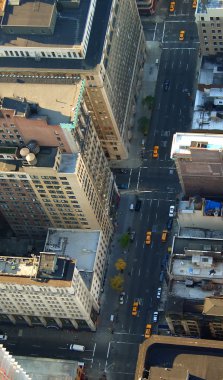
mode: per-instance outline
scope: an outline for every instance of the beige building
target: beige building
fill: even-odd
[[[17,148],[13,148],[15,152],[10,151],[11,155],[10,159],[0,159],[0,177],[1,199],[0,210],[17,236],[42,236],[49,226],[60,228],[78,228],[101,229],[108,240],[110,238],[113,228],[108,211],[102,203],[91,178],[84,163],[83,159],[79,153],[68,154],[60,152],[60,148],[42,147],[37,155],[30,153],[25,157],[19,156]]]
[[[199,37],[201,54],[204,55],[214,55],[223,52],[223,38],[222,34],[223,24],[223,5],[221,0],[217,2],[213,0],[206,1],[198,0],[197,8],[196,9],[195,16],[198,32]]]
[[[76,75],[86,80],[85,102],[90,113],[106,156],[112,160],[122,159],[128,157],[128,147],[132,134],[131,130],[134,124],[135,107],[141,83],[142,73],[145,57],[145,40],[135,0],[110,0],[99,3],[95,0],[91,0],[87,7],[85,2],[79,1],[74,8],[72,2],[68,3],[66,8],[57,11],[55,27],[49,30],[53,33],[45,37],[27,29],[27,33],[20,38],[15,27],[11,28],[10,34],[4,30],[4,26],[0,32],[1,39],[0,52],[0,82],[27,83],[62,83],[72,81],[70,77]],[[25,4],[21,3],[18,7],[13,6],[13,12],[22,13]],[[46,2],[42,0],[40,4],[46,6]],[[77,23],[73,23],[72,19],[78,19]],[[49,3],[53,8],[54,0]],[[39,7],[39,12],[44,8]]]
[[[14,324],[24,322],[30,326],[35,325],[56,325],[60,327],[68,326],[79,327],[88,327],[92,330],[96,330],[96,322],[99,309],[99,299],[106,255],[108,245],[105,236],[99,231],[50,229],[48,233],[45,245],[45,252],[29,257],[14,257],[4,256],[0,257],[0,301],[1,305],[0,312],[0,320],[10,321]]]
[[[0,83],[0,96],[1,100],[0,111],[0,147],[5,145],[25,147],[31,140],[35,140],[39,146],[55,147],[59,147],[62,153],[79,153],[89,174],[103,206],[110,212],[113,194],[118,192],[114,183],[114,179],[95,129],[84,100],[84,96],[86,89],[86,82],[78,77],[71,75],[69,83],[54,83],[52,96],[52,84],[48,83],[41,84],[35,83]]]

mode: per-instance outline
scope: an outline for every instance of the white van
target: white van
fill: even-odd
[[[4,335],[0,335],[0,340],[7,340],[7,338],[8,338],[6,334]]]
[[[85,351],[85,347],[81,345],[73,344],[70,345],[70,350],[75,351],[80,351],[81,352]]]

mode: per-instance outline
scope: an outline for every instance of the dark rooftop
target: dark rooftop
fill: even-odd
[[[178,254],[182,255],[185,254],[185,250],[201,251],[212,252],[222,252],[223,250],[223,240],[213,239],[192,238],[194,237],[187,238],[179,237],[175,237],[174,241],[173,250],[173,254]]]
[[[47,47],[52,46],[71,47],[74,45],[80,45],[82,42],[89,9],[91,0],[81,0],[79,7],[75,7],[67,9],[61,10],[58,13],[54,31],[52,35],[24,34],[7,34],[0,30],[1,45],[12,45],[24,47],[24,46],[37,47],[43,46]],[[14,24],[19,22],[20,19],[27,23],[31,23],[30,26],[38,26],[32,20],[36,17],[36,13],[30,12],[33,8],[33,0],[23,0],[20,6],[11,6],[7,5],[7,11],[4,19],[6,19],[5,24],[9,22]],[[43,21],[47,22],[46,18],[47,14],[49,19],[50,6],[56,1],[50,0],[43,0],[39,2],[42,7],[40,13],[37,13],[37,20],[41,28]],[[27,8],[25,12],[22,10],[26,7]]]
[[[37,161],[37,163],[33,166],[40,167],[53,167],[55,162],[55,158],[57,153],[58,148],[54,147],[40,147],[40,152],[36,155]],[[25,160],[19,159],[21,160],[13,159],[8,159],[0,158],[0,162],[5,163],[10,165],[14,165],[16,166],[16,170],[19,170],[19,168],[23,167],[23,161]]]
[[[19,70],[21,68],[46,69],[51,71],[56,70],[61,72],[63,70],[74,70],[72,69],[81,70],[85,70],[93,68],[100,62],[103,48],[106,31],[112,3],[112,0],[97,0],[96,6],[89,42],[85,59],[42,59],[38,61],[33,58],[20,58],[0,57],[0,67],[4,68],[13,68]]]
[[[4,97],[2,101],[2,108],[6,109],[15,110],[16,112],[16,114],[26,114],[27,111],[29,111],[29,104],[25,101],[14,99],[6,97]]]
[[[155,380],[156,378],[150,376],[150,369],[155,367],[160,369],[160,374],[164,375],[163,369],[170,370],[179,368],[187,370],[190,375],[189,379],[198,380],[218,380],[222,379],[223,367],[223,342],[207,340],[205,339],[182,338],[167,336],[160,336],[152,335],[151,337],[143,342],[140,347],[135,378],[137,380],[140,378],[145,378]],[[166,379],[165,375],[162,379]],[[158,370],[156,372],[157,375]]]

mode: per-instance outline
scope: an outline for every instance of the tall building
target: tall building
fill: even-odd
[[[223,6],[222,1],[208,0],[209,1],[198,0],[195,16],[198,32],[200,44],[200,50],[202,55],[214,55],[223,52],[223,39],[222,35],[223,23]]]
[[[25,372],[21,366],[9,353],[3,346],[4,345],[0,344],[0,379],[3,380],[31,380],[31,377]]]
[[[102,229],[108,238],[112,232],[112,220],[118,195],[116,186],[91,118],[87,110],[84,100],[85,82],[79,78],[73,77],[74,84],[54,84],[52,96],[52,88],[50,84],[8,83],[0,86],[0,96],[7,95],[1,98],[0,115],[0,153],[0,185],[1,189],[0,208],[3,214],[14,231],[18,235],[39,236],[48,226],[67,228],[87,228]],[[30,161],[26,159],[31,153],[31,157],[35,152],[37,159]],[[57,166],[60,160],[62,165]],[[71,179],[64,180],[65,176]]]
[[[31,257],[18,257],[0,256],[0,301],[1,305],[0,312],[0,320],[17,324],[25,323],[30,326],[35,325],[51,326],[55,325],[59,327],[90,328],[93,332],[96,328],[96,324],[99,307],[99,299],[103,278],[108,242],[101,231],[50,229],[48,233],[45,246],[45,252],[32,254]]]
[[[70,75],[77,75],[86,80],[85,100],[106,155],[110,159],[122,159],[128,157],[128,143],[131,138],[131,129],[134,123],[135,106],[140,86],[145,55],[145,40],[135,0],[108,0],[54,1],[41,0],[34,8],[32,0],[16,5],[6,2],[4,8],[0,34],[1,38],[0,53],[0,82],[7,82],[54,83],[56,77],[58,82],[62,82],[68,79]]]
[[[223,134],[217,134],[197,133],[176,133],[173,137],[171,156],[174,160],[182,189],[185,195],[192,196],[199,194],[201,196],[222,196],[223,180],[223,163],[222,159],[223,155]]]
[[[0,210],[17,236],[42,236],[49,226],[57,228],[78,228],[101,229],[108,239],[111,235],[113,229],[108,210],[103,205],[95,188],[94,183],[88,171],[83,159],[79,153],[68,154],[61,152],[59,148],[45,147],[40,147],[39,154],[29,153],[25,157],[21,156],[26,148],[23,148],[19,153],[17,148],[6,148],[7,152],[7,158],[0,159],[0,187],[1,191],[0,200]],[[0,154],[4,155],[5,148],[1,148]]]

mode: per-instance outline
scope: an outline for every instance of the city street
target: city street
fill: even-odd
[[[67,331],[39,328],[0,327],[6,330],[9,337],[5,347],[13,354],[63,358],[84,361],[86,366],[89,380],[99,380],[104,372],[108,380],[129,380],[134,378],[139,345],[144,339],[145,325],[152,322],[154,311],[159,311],[158,322],[153,324],[154,333],[159,333],[159,324],[165,324],[163,316],[162,307],[166,294],[165,271],[168,248],[171,244],[172,235],[177,232],[177,223],[173,224],[172,233],[168,237],[166,242],[161,242],[161,235],[167,224],[170,206],[176,204],[176,196],[181,192],[174,164],[170,157],[170,153],[173,134],[177,131],[188,131],[190,127],[196,77],[198,50],[198,41],[192,6],[192,2],[177,3],[176,11],[170,15],[167,7],[165,20],[160,18],[157,22],[154,16],[143,22],[147,41],[159,41],[162,48],[155,94],[155,101],[148,135],[145,139],[144,149],[136,154],[142,155],[141,166],[133,169],[128,167],[123,171],[113,169],[118,186],[125,184],[125,189],[121,191],[121,199],[118,213],[117,226],[111,248],[105,285],[101,300],[101,312],[98,319],[98,328],[96,333]],[[122,258],[127,262],[127,267],[124,272],[124,305],[119,304],[119,294],[110,288],[109,279],[117,272],[114,265],[118,258]],[[135,238],[126,250],[121,249],[119,239],[130,228],[135,231]],[[69,343],[83,344],[86,348],[85,352],[75,352],[69,351]],[[142,200],[141,209],[137,212],[129,209],[131,203],[136,203],[136,197]],[[132,317],[132,305],[135,299],[139,302],[139,311],[137,316]],[[152,158],[154,144],[159,146],[159,158]],[[145,245],[146,231],[151,231],[151,245]],[[179,41],[179,30],[185,30],[185,41]],[[157,299],[157,291],[158,287],[162,287],[161,299]],[[163,88],[165,80],[169,82],[168,89]],[[115,317],[111,322],[111,315]]]

